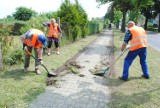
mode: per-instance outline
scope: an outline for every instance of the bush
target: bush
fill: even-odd
[[[85,38],[88,34],[88,28],[87,27],[83,27],[82,32],[82,38]]]
[[[27,23],[26,21],[27,24],[25,26],[21,27],[20,31],[21,33],[22,34],[26,32],[27,31],[32,28],[42,30],[45,34],[47,32],[47,28],[42,25],[44,21],[45,22],[50,20],[44,16],[42,17],[38,16],[40,17],[31,18]]]
[[[57,17],[60,17],[61,18],[61,22],[63,23],[67,23],[68,29],[71,29],[67,31],[66,32],[71,36],[72,36],[73,41],[74,41],[82,37],[85,37],[87,34],[87,25],[88,21],[86,12],[84,10],[79,3],[78,0],[75,0],[75,4],[73,4],[69,1],[71,0],[65,0],[60,7],[60,10],[58,11],[56,16],[55,15],[55,19]]]
[[[73,37],[72,35],[73,41],[77,41],[75,40],[80,38],[82,34],[81,33],[81,28],[80,27],[76,25],[74,28],[74,29],[71,30]]]
[[[21,49],[18,49],[14,50],[8,54],[6,55],[4,55],[3,59],[3,63],[6,65],[12,65],[20,63],[24,61],[23,54],[23,53]]]
[[[12,33],[10,34],[15,35],[21,35],[20,28],[21,30],[21,27],[25,26],[25,23],[21,23],[18,22],[14,23],[14,25],[12,29]]]
[[[5,32],[6,36],[13,35],[21,35],[20,28],[21,30],[21,27],[25,26],[26,22],[22,21],[18,21],[14,20],[12,21],[5,21],[0,24],[0,29],[4,29],[2,30],[6,29],[9,29],[7,31],[5,30]]]
[[[99,20],[95,21],[89,21],[88,26],[88,35],[95,33],[97,33],[101,31],[103,28],[104,30],[104,25],[103,21]]]

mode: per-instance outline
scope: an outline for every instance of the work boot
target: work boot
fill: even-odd
[[[124,81],[128,81],[128,79],[124,79],[123,77],[119,77],[119,79]]]
[[[36,73],[39,75],[41,75],[41,73],[39,69],[35,69]]]
[[[48,52],[48,56],[50,56],[50,52]]]
[[[150,78],[143,75],[140,76],[146,79],[148,79]]]
[[[57,50],[56,54],[59,55],[60,54]]]

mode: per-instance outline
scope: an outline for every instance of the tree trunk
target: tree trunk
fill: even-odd
[[[61,46],[61,36],[60,35],[58,36],[59,40],[59,49]],[[58,17],[57,20],[57,22],[60,28],[61,28],[60,23],[60,17]]]
[[[158,28],[158,32],[160,32],[160,13],[159,15],[159,23]]]
[[[147,29],[148,18],[146,16],[144,28],[146,31]]]
[[[119,20],[116,24],[116,29],[119,29]]]
[[[126,10],[123,10],[123,19],[122,20],[121,31],[124,33],[126,30],[125,21],[126,23]]]

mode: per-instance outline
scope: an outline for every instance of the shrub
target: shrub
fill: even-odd
[[[49,19],[44,16],[42,17],[38,16],[40,17],[31,18],[27,23],[25,26],[21,27],[20,31],[22,34],[26,32],[27,31],[32,28],[41,30],[46,33],[47,32],[47,28],[42,25],[43,22],[49,21]]]
[[[61,18],[61,22],[64,23],[66,22],[69,30],[65,32],[72,31],[67,34],[71,34],[69,35],[72,36],[73,41],[77,40],[78,38],[85,37],[87,34],[87,25],[88,21],[86,12],[84,10],[79,3],[78,0],[75,0],[75,4],[71,4],[70,0],[65,0],[60,7],[60,9],[55,16],[56,18],[59,17]]]
[[[25,23],[21,23],[18,22],[14,23],[14,25],[12,29],[12,33],[10,34],[15,35],[21,35],[20,28],[21,30],[21,27],[25,26]]]

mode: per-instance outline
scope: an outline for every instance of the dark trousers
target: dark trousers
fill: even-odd
[[[28,68],[30,63],[30,54],[29,56],[26,52],[25,55],[25,59],[24,64],[24,68]],[[37,61],[38,59],[38,53],[37,48],[34,48],[35,55],[34,55],[36,59],[35,62],[35,70],[38,69],[39,69],[39,62]],[[31,52],[32,52],[33,47],[32,49],[32,47],[27,47],[28,51]]]
[[[133,51],[129,51],[124,61],[123,73],[122,78],[126,79],[127,81],[129,74],[128,76],[129,70],[129,69],[133,61],[137,56],[138,55],[140,59],[140,62],[143,73],[144,76],[149,78],[149,75],[148,68],[146,60],[147,52],[147,48],[140,48],[140,49]]]

